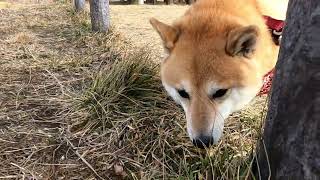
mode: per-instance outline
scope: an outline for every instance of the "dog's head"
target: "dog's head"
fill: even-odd
[[[189,136],[196,146],[201,147],[208,146],[218,141],[222,135],[224,124],[224,120],[233,112],[242,108],[252,100],[258,92],[262,84],[261,62],[257,54],[262,54],[263,49],[260,45],[260,32],[258,27],[254,25],[246,25],[236,22],[224,22],[206,23],[204,18],[190,17],[186,16],[180,21],[173,25],[168,25],[153,18],[150,22],[163,41],[164,47],[169,54],[163,61],[161,67],[161,76],[162,82],[167,92],[177,103],[181,104],[185,112],[187,121],[187,128]]]

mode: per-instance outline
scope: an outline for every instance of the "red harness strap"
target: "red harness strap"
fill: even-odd
[[[274,67],[273,69],[268,72],[268,73],[264,75],[263,80],[263,84],[258,94],[256,95],[261,96],[265,94],[268,94],[270,92],[273,78],[274,76]]]
[[[264,18],[273,38],[273,42],[274,41],[276,45],[279,45],[281,40],[282,31],[285,24],[284,21],[275,19],[268,16],[264,16]],[[270,91],[272,83],[272,80],[274,76],[274,68],[268,72],[263,78],[263,86],[262,86],[258,95],[259,96],[266,94],[268,94]]]
[[[275,30],[279,32],[282,32],[283,28],[285,24],[284,21],[275,19],[268,16],[264,16],[264,18],[266,22],[266,24],[269,28],[270,29]]]

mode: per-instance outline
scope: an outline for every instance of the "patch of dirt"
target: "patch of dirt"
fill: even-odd
[[[182,16],[189,6],[187,5],[169,5],[171,6],[163,5],[111,5],[111,23],[114,24],[119,32],[123,33],[125,36],[139,47],[143,47],[146,46],[152,50],[154,54],[157,54],[156,58],[159,60],[163,58],[163,52],[162,42],[159,36],[149,23],[149,18],[154,17],[163,22],[170,24],[175,21],[178,17]]]

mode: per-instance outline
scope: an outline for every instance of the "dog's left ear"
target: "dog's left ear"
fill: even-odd
[[[175,43],[178,39],[179,34],[179,30],[176,27],[172,26],[166,24],[161,22],[154,18],[151,18],[150,21],[150,23],[153,27],[158,33],[163,41],[164,45],[165,48],[170,52],[174,47]]]
[[[259,32],[258,26],[250,25],[251,26],[241,27],[231,30],[228,34],[227,38],[226,51],[229,55],[234,56],[242,56],[246,58],[251,58],[256,48]]]

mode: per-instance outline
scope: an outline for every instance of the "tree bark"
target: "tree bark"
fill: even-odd
[[[85,0],[74,0],[75,10],[78,12],[83,11],[85,6]]]
[[[110,24],[109,2],[109,0],[90,0],[90,13],[92,26],[92,30],[98,32],[107,32],[109,28]]]
[[[276,74],[274,79],[269,107],[264,130],[263,137],[258,146],[256,163],[253,170],[256,179],[287,180],[316,180],[320,179],[320,0],[290,0],[288,7],[286,26],[284,32],[278,61],[276,67]]]

